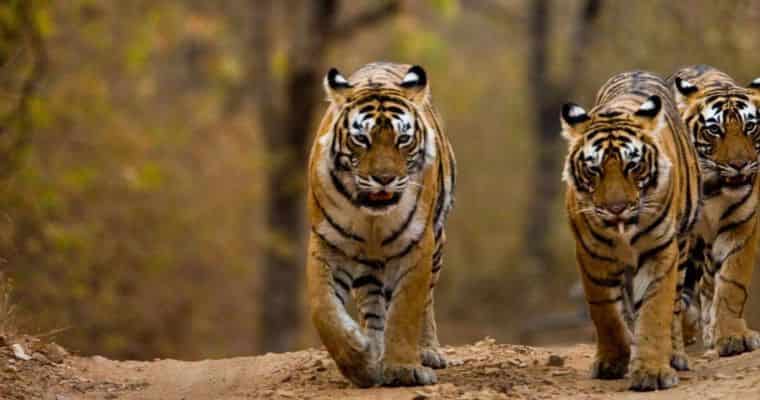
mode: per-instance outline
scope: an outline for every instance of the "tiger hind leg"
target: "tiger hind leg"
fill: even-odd
[[[748,328],[743,315],[748,295],[748,288],[751,281],[754,264],[755,241],[757,237],[754,227],[742,227],[752,231],[743,247],[729,252],[724,258],[722,265],[716,265],[714,278],[715,290],[711,313],[713,326],[714,346],[721,357],[730,356],[753,351],[760,348],[760,334]]]
[[[686,346],[696,343],[700,333],[700,304],[698,292],[701,279],[704,267],[704,255],[700,253],[692,252],[692,255],[687,262],[686,270],[684,272],[684,278],[683,287],[680,294],[682,317],[683,341]]]
[[[428,298],[425,307],[425,316],[420,344],[422,365],[436,369],[446,368],[447,361],[440,348],[440,344],[437,335],[437,326],[435,321],[434,302],[434,289],[438,281],[440,271],[442,267],[442,242],[437,247],[433,255],[433,263],[432,274]]]
[[[688,362],[688,358],[685,351],[684,334],[684,329],[683,324],[684,320],[683,315],[687,309],[686,301],[683,298],[685,277],[688,266],[688,262],[684,262],[678,266],[678,277],[679,282],[676,288],[676,293],[674,305],[671,330],[672,352],[670,363],[672,367],[678,371],[684,371],[689,370]]]

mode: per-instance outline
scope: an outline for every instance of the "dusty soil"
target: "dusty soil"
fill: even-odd
[[[566,347],[544,348],[498,344],[489,339],[467,346],[446,348],[445,352],[454,365],[438,372],[439,384],[427,387],[356,389],[343,379],[325,351],[312,349],[292,353],[191,362],[171,360],[157,360],[152,362],[114,361],[97,356],[88,358],[71,356],[61,349],[28,338],[20,342],[32,359],[22,360],[15,356],[7,342],[0,349],[0,399],[48,399],[52,400],[85,399],[355,399],[363,400],[492,399],[760,399],[760,352],[723,359],[713,359],[700,353],[691,354],[692,371],[680,373],[681,383],[675,390],[640,394],[627,392],[628,380],[608,381],[589,380],[587,372],[592,360],[593,346],[584,344]]]

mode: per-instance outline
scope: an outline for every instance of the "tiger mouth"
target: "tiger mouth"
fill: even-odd
[[[737,175],[730,177],[724,177],[723,180],[724,186],[731,187],[738,187],[747,185],[751,183],[754,179],[754,175]]]
[[[379,191],[381,192],[363,192],[358,195],[358,200],[361,205],[369,208],[378,209],[386,208],[396,204],[400,199],[401,195],[396,192]]]

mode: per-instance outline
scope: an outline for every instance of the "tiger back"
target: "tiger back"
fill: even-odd
[[[358,386],[389,385],[422,385],[435,383],[437,378],[432,368],[444,368],[447,362],[440,351],[434,315],[433,291],[442,265],[442,250],[445,240],[444,223],[453,203],[455,162],[452,150],[432,105],[426,72],[421,67],[388,63],[372,63],[361,68],[347,79],[333,68],[324,79],[329,105],[315,138],[309,161],[308,215],[311,227],[307,263],[307,286],[312,319],[322,341],[345,377]],[[358,310],[358,323],[347,312],[346,305],[352,298]]]
[[[698,155],[701,175],[704,182],[703,205],[696,231],[697,241],[691,253],[684,293],[684,301],[691,306],[687,326],[689,332],[696,332],[701,324],[703,345],[715,348],[722,357],[760,349],[760,334],[748,328],[743,316],[758,244],[757,232],[758,186],[757,172],[760,143],[759,115],[760,101],[760,78],[745,87],[740,86],[728,75],[708,65],[696,65],[681,69],[669,78],[669,84],[676,98],[679,110]]]
[[[576,241],[576,258],[591,316],[597,331],[597,352],[591,377],[602,379],[622,378],[631,366],[631,390],[652,390],[668,388],[677,384],[678,378],[673,368],[686,369],[688,365],[681,340],[677,289],[678,270],[690,243],[690,233],[697,219],[701,186],[695,154],[665,81],[651,73],[636,71],[617,75],[609,79],[598,93],[595,106],[588,112],[572,102],[563,106],[561,114],[563,136],[568,140],[569,147],[563,179],[567,182],[566,205],[570,225]]]

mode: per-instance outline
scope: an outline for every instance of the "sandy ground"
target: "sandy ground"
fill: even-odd
[[[445,352],[454,365],[438,372],[439,384],[427,387],[358,389],[351,386],[339,373],[325,351],[313,349],[283,354],[268,354],[263,356],[189,362],[170,360],[157,360],[152,362],[114,361],[97,356],[85,358],[66,355],[62,357],[58,349],[28,340],[22,344],[32,358],[28,360],[17,359],[9,344],[0,349],[0,399],[43,399],[47,400],[100,399],[355,399],[363,400],[492,399],[760,399],[760,352],[716,360],[697,352],[691,358],[692,371],[681,373],[678,388],[660,392],[644,393],[627,392],[628,380],[602,381],[588,379],[588,370],[592,360],[593,347],[586,344],[552,348],[536,348],[524,346],[497,344],[488,338],[472,345],[446,348]]]

